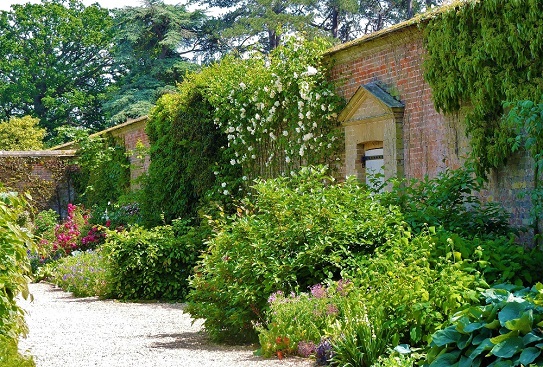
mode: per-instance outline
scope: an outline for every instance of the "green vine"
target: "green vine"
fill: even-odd
[[[532,100],[537,102],[543,91],[543,33],[540,28],[543,23],[543,2],[536,0],[515,1],[507,0],[467,0],[451,6],[430,21],[425,29],[425,41],[428,54],[424,63],[425,77],[432,89],[435,106],[440,111],[446,113],[460,112],[465,118],[466,128],[471,139],[472,153],[477,163],[478,173],[483,176],[490,169],[503,165],[512,152],[511,139],[514,133],[504,119],[504,101]]]

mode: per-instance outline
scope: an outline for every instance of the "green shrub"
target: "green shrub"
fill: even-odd
[[[19,354],[16,341],[13,339],[8,338],[0,334],[0,367],[35,367],[35,364],[31,356],[26,356]]]
[[[86,136],[84,137],[79,137],[77,141],[79,148],[77,152],[77,164],[80,169],[74,173],[73,178],[78,200],[88,208],[96,206],[104,207],[110,202],[116,202],[120,197],[128,192],[130,185],[130,164],[127,156],[125,147],[121,142],[110,136],[102,137],[103,136],[95,137]]]
[[[188,290],[188,278],[192,271],[200,251],[202,250],[204,240],[210,233],[206,227],[190,227],[185,222],[174,221],[172,226],[166,226],[156,227],[150,230],[135,226],[126,231],[108,231],[106,241],[102,249],[109,262],[112,296],[124,299],[154,299],[177,300],[184,298]]]
[[[49,280],[53,282],[64,290],[72,293],[77,297],[85,297],[94,296],[105,297],[110,293],[109,288],[108,269],[106,260],[100,250],[84,252],[74,251],[72,255],[58,260],[52,267],[52,276]]]
[[[277,290],[287,293],[306,289],[310,286],[328,279],[339,279],[340,275],[353,267],[355,254],[366,254],[383,245],[391,239],[404,236],[401,216],[395,208],[382,206],[353,178],[342,184],[333,184],[324,169],[305,168],[290,177],[285,177],[259,182],[254,187],[254,199],[247,199],[232,221],[219,224],[217,235],[209,241],[209,249],[204,256],[193,279],[188,310],[194,317],[206,319],[205,328],[215,340],[227,336],[234,340],[254,337],[252,322],[263,320],[269,294]]]
[[[436,247],[436,255],[444,256],[446,251],[454,251],[457,258],[469,261],[471,261],[476,270],[481,274],[489,285],[509,282],[514,284],[527,286],[538,281],[543,281],[543,274],[540,270],[543,262],[543,252],[537,248],[526,248],[517,244],[514,237],[495,236],[492,240],[491,238],[482,239],[477,237],[469,239],[463,238],[456,234],[441,230],[437,232],[437,240],[442,243],[449,243],[451,247],[443,246]]]
[[[29,297],[27,284],[29,280],[28,276],[31,272],[27,251],[34,251],[34,246],[30,233],[24,228],[20,227],[17,223],[19,216],[28,206],[26,200],[15,193],[8,193],[0,192],[0,336],[3,340],[0,346],[7,345],[6,353],[16,354],[10,346],[17,346],[18,337],[27,333],[23,310],[16,304],[16,297],[21,295],[25,298]],[[0,355],[0,361],[6,358]]]
[[[539,283],[531,289],[523,289],[509,285],[502,285],[482,292],[485,304],[481,306],[474,306],[460,311],[453,316],[451,325],[433,334],[431,338],[431,349],[428,353],[427,362],[432,367],[459,365],[467,367],[488,366],[519,366],[540,365],[543,361],[543,334],[541,330],[543,323],[543,285]]]
[[[413,356],[402,354],[395,352],[388,355],[380,356],[377,361],[372,367],[413,367],[417,359]]]
[[[509,233],[508,216],[500,206],[494,203],[483,203],[477,193],[483,189],[483,181],[476,179],[472,168],[464,168],[456,170],[448,170],[431,179],[427,177],[423,179],[400,180],[394,179],[391,191],[380,195],[380,199],[384,205],[394,205],[400,207],[406,221],[414,232],[419,233],[430,226],[442,227],[446,230],[467,238],[505,235]]]
[[[34,220],[34,237],[42,238],[53,241],[55,237],[54,232],[55,227],[59,221],[59,216],[57,212],[52,209],[47,209],[49,210],[40,211],[36,216]]]
[[[429,233],[424,233],[409,240],[402,238],[396,239],[391,246],[377,249],[373,255],[359,260],[359,268],[353,277],[357,286],[367,290],[359,301],[364,303],[368,309],[377,309],[383,307],[388,316],[387,327],[392,333],[391,344],[395,345],[400,342],[419,346],[426,342],[426,338],[441,327],[456,310],[466,305],[478,302],[479,290],[489,287],[469,259],[462,261],[454,250],[452,241],[442,241]]]

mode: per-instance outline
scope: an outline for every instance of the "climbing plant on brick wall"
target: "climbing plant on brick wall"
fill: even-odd
[[[66,159],[55,157],[31,157],[9,156],[0,157],[0,183],[6,187],[18,191],[27,192],[32,196],[34,204],[38,210],[46,209],[50,200],[55,196],[58,183],[66,179],[66,174],[73,168],[72,162]]]
[[[517,1],[501,0],[490,0],[480,1],[468,0],[451,6],[430,20],[425,30],[426,47],[428,52],[424,65],[426,79],[432,87],[434,102],[437,109],[445,113],[462,112],[471,140],[473,156],[476,158],[479,174],[483,175],[491,168],[501,166],[512,152],[512,139],[514,133],[509,124],[504,122],[504,101],[529,100],[539,102],[543,93],[543,33],[540,28],[543,23],[543,2],[536,0]]]

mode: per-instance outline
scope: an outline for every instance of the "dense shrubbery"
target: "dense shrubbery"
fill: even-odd
[[[393,238],[402,238],[404,234],[401,214],[393,208],[382,206],[361,186],[353,178],[342,184],[332,184],[332,179],[321,169],[305,168],[290,177],[283,177],[257,183],[254,187],[255,192],[254,199],[247,199],[234,218],[218,224],[217,235],[209,241],[209,246],[192,281],[189,309],[193,316],[206,318],[205,328],[215,339],[227,334],[230,338],[242,338],[251,334],[253,321],[263,321],[267,297],[277,289],[286,292],[306,290],[310,286],[327,279],[339,278],[341,274],[353,270],[356,256],[370,253]]]
[[[31,366],[34,362],[19,355],[17,349],[17,342],[20,335],[24,335],[27,331],[22,309],[16,303],[16,297],[21,295],[25,298],[29,297],[27,284],[31,270],[27,252],[34,249],[30,232],[18,224],[20,217],[28,206],[25,199],[13,193],[5,193],[0,191],[0,354],[0,365],[13,366],[21,364]]]
[[[157,299],[176,300],[183,299],[188,291],[188,278],[202,248],[203,241],[209,233],[204,227],[196,228],[188,226],[185,222],[176,221],[170,226],[162,226],[147,230],[140,227],[133,227],[128,231],[108,231],[106,243],[102,247],[103,254],[108,260],[109,275],[111,296],[124,299]]]

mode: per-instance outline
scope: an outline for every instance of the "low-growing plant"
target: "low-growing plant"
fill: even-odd
[[[268,299],[270,309],[266,313],[267,324],[257,326],[262,355],[269,357],[279,353],[283,356],[297,354],[305,358],[315,353],[316,347],[324,336],[331,334],[335,323],[342,315],[344,306],[347,301],[346,297],[352,285],[350,281],[340,280],[327,287],[320,284],[313,285],[308,293],[286,295],[281,291],[274,292]]]
[[[206,319],[205,327],[213,338],[245,339],[254,337],[253,322],[264,321],[268,297],[272,292],[280,290],[288,294],[292,291],[297,292],[328,279],[339,279],[342,273],[354,267],[356,255],[371,253],[376,248],[385,244],[392,239],[404,236],[402,217],[394,207],[383,206],[354,179],[348,179],[345,183],[333,184],[325,169],[304,168],[291,176],[257,182],[254,187],[255,195],[245,201],[231,220],[219,224],[216,236],[209,241],[209,250],[205,253],[191,282],[192,286],[188,310],[194,317]]]
[[[404,354],[393,352],[387,355],[383,355],[378,358],[376,363],[373,364],[373,367],[413,367],[418,359],[409,354]]]
[[[502,285],[486,290],[482,294],[485,304],[464,309],[455,314],[451,321],[451,325],[433,334],[431,338],[431,348],[428,353],[427,362],[431,367],[454,366],[476,367],[481,366],[520,366],[538,365],[543,363],[543,333],[540,328],[543,324],[543,285],[539,283],[530,289],[509,285]]]
[[[419,234],[411,239],[400,238],[392,242],[390,246],[377,249],[373,255],[359,260],[359,269],[353,275],[356,286],[367,291],[359,294],[360,300],[368,310],[383,308],[387,316],[387,329],[392,332],[391,342],[392,346],[403,343],[419,346],[426,342],[426,337],[440,328],[456,310],[470,304],[477,303],[480,290],[487,288],[487,283],[476,270],[470,260],[463,260],[455,253],[452,241],[441,241],[430,232]]]
[[[110,294],[108,272],[108,264],[101,251],[97,250],[84,252],[76,251],[72,252],[71,256],[65,257],[57,261],[52,268],[52,272],[50,280],[67,292],[72,292],[75,297],[85,297],[94,296],[105,297]]]
[[[188,279],[192,272],[205,239],[210,233],[207,227],[192,227],[186,222],[174,221],[171,226],[164,226],[156,227],[150,230],[135,226],[125,231],[108,230],[106,241],[102,248],[109,261],[112,297],[125,299],[154,299],[177,300],[183,299],[188,291]]]
[[[34,236],[36,237],[45,239],[50,241],[54,241],[54,230],[59,221],[59,214],[55,210],[49,209],[48,210],[40,211],[36,216],[34,220]]]
[[[366,309],[363,304],[351,303],[344,309],[344,316],[338,324],[337,322],[334,332],[335,336],[332,340],[333,353],[329,361],[331,366],[351,366],[368,367],[372,366],[385,351],[391,342],[391,338],[393,334],[393,330],[389,329],[386,324],[387,316],[381,306],[373,309]]]

